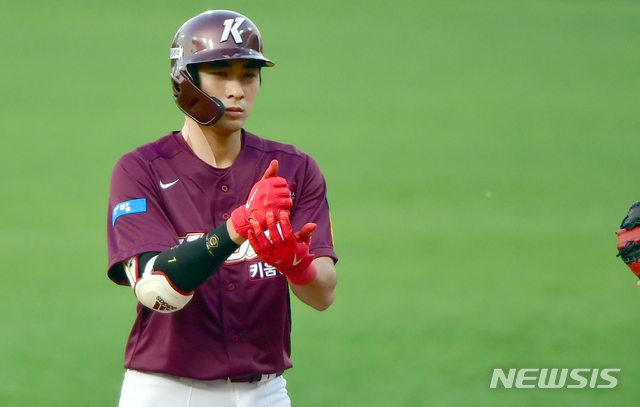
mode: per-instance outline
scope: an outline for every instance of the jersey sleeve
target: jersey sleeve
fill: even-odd
[[[338,259],[333,248],[333,232],[329,210],[326,181],[314,159],[308,155],[307,159],[304,178],[301,185],[296,185],[295,192],[294,207],[292,208],[291,221],[294,231],[300,230],[303,225],[310,222],[316,223],[317,227],[312,235],[310,248],[310,252],[317,257],[331,257],[336,263]]]
[[[156,187],[151,164],[138,154],[132,152],[122,157],[116,165],[112,174],[108,204],[109,208],[107,219],[108,275],[110,279],[118,284],[125,285],[129,284],[122,266],[122,261],[145,252],[155,251],[160,252],[178,244],[178,236],[162,207]]]

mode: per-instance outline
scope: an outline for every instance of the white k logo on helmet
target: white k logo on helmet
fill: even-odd
[[[225,28],[222,34],[220,42],[221,43],[228,41],[230,33],[232,35],[234,40],[236,44],[240,44],[243,42],[240,34],[238,30],[239,28],[246,19],[242,17],[238,17],[234,19],[228,19],[223,22]]]

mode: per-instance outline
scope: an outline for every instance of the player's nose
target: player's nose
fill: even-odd
[[[227,98],[234,99],[243,99],[244,97],[244,91],[241,82],[238,80],[231,80],[227,82],[226,90],[226,94]]]

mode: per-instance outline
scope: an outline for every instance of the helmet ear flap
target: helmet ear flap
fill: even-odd
[[[186,68],[191,80],[196,87],[200,88],[200,84],[198,72],[198,65],[196,64],[190,64],[186,66]]]
[[[224,105],[219,99],[209,96],[196,86],[192,77],[186,69],[180,69],[177,77],[171,74],[174,97],[175,102],[182,111],[198,123],[205,126],[213,124],[223,116],[224,112]]]

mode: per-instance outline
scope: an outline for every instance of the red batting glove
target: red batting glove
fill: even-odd
[[[266,212],[266,222],[270,237],[267,237],[260,222],[253,222],[253,230],[248,231],[248,240],[260,258],[274,267],[288,278],[289,282],[295,285],[305,285],[314,280],[317,274],[317,269],[312,262],[315,256],[309,253],[311,234],[316,228],[316,223],[306,223],[300,231],[294,234],[289,218],[288,212],[280,211],[277,221],[273,212]]]
[[[278,160],[272,160],[261,180],[254,184],[249,194],[246,204],[235,209],[231,214],[231,218],[233,226],[237,233],[246,239],[248,231],[252,229],[250,219],[255,219],[264,224],[264,213],[270,211],[278,213],[282,210],[288,213],[293,204],[290,191],[287,187],[287,181],[283,178],[277,176],[278,166]]]

